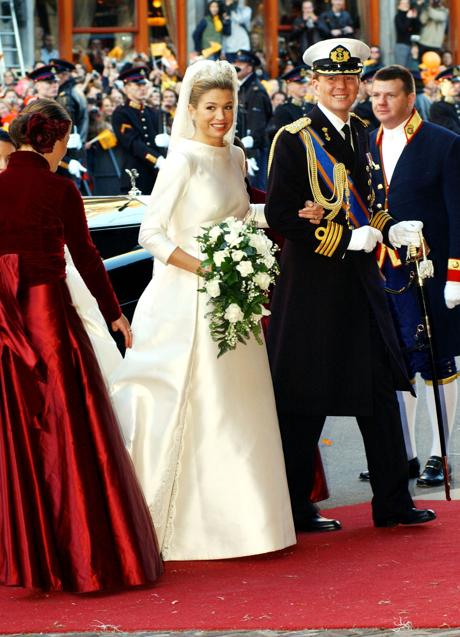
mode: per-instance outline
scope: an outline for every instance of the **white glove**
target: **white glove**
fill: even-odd
[[[160,133],[155,136],[155,145],[160,148],[168,148],[170,140],[170,136],[166,133]]]
[[[444,293],[445,302],[448,309],[452,309],[460,304],[460,282],[448,281],[445,286]]]
[[[87,170],[79,161],[75,159],[71,159],[68,164],[68,170],[71,175],[79,179],[83,173],[87,171]]]
[[[161,156],[158,156],[155,165],[155,169],[156,167],[159,171],[166,160],[165,157]]]
[[[420,236],[423,226],[423,222],[419,221],[402,221],[390,227],[389,234],[389,239],[393,246],[396,248],[403,246],[413,245],[417,247],[421,246]]]
[[[368,253],[372,252],[376,246],[377,243],[383,241],[382,233],[377,229],[370,226],[363,226],[352,231],[351,238],[347,250],[355,251],[359,251],[363,250]]]
[[[246,149],[252,149],[254,146],[254,138],[250,135],[248,135],[244,137],[240,140]]]
[[[77,132],[70,134],[67,146],[68,149],[73,149],[80,150],[82,147],[82,143],[81,136]]]
[[[247,161],[248,176],[254,176],[255,174],[259,169],[259,167],[255,158],[248,158]]]

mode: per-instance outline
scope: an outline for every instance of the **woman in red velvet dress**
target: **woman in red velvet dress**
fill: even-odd
[[[129,324],[121,311],[98,253],[89,236],[81,198],[72,181],[53,174],[65,152],[71,124],[68,113],[52,100],[38,100],[27,107],[10,128],[10,133],[19,150],[11,155],[7,169],[0,175],[0,584],[86,592],[153,583],[162,570],[154,529],[125,449],[91,345],[71,301],[65,280],[64,243],[69,248],[75,264],[109,324],[123,333],[128,347],[131,340]]]

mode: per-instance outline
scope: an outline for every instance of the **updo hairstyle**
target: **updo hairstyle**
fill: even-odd
[[[196,109],[199,101],[204,94],[213,89],[230,90],[233,95],[234,89],[234,78],[235,72],[232,66],[227,61],[216,61],[212,73],[205,69],[197,74],[193,81],[193,85],[191,90],[189,103]]]
[[[72,121],[70,115],[60,104],[53,100],[47,99],[38,99],[27,105],[21,112],[11,123],[9,129],[9,133],[14,143],[17,148],[27,145],[31,147],[36,151],[42,154],[51,153],[57,140],[63,140],[68,131]]]

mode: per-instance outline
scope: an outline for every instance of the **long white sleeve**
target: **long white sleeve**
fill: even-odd
[[[185,155],[179,152],[170,152],[163,166],[159,172],[151,197],[148,209],[140,227],[139,243],[161,262],[166,263],[172,253],[177,247],[168,234],[168,227],[175,210],[176,206],[188,185],[191,173],[189,161]]]
[[[246,217],[246,221],[252,221],[256,223],[258,228],[268,228],[268,224],[265,215],[265,203],[251,203],[249,209],[248,213]]]

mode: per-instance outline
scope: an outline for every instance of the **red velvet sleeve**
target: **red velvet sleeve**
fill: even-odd
[[[88,228],[82,199],[74,183],[70,180],[66,180],[61,207],[61,215],[64,228],[64,240],[68,247],[75,265],[91,293],[93,294],[105,319],[109,323],[119,318],[121,314],[121,310],[99,253],[91,238]]]

